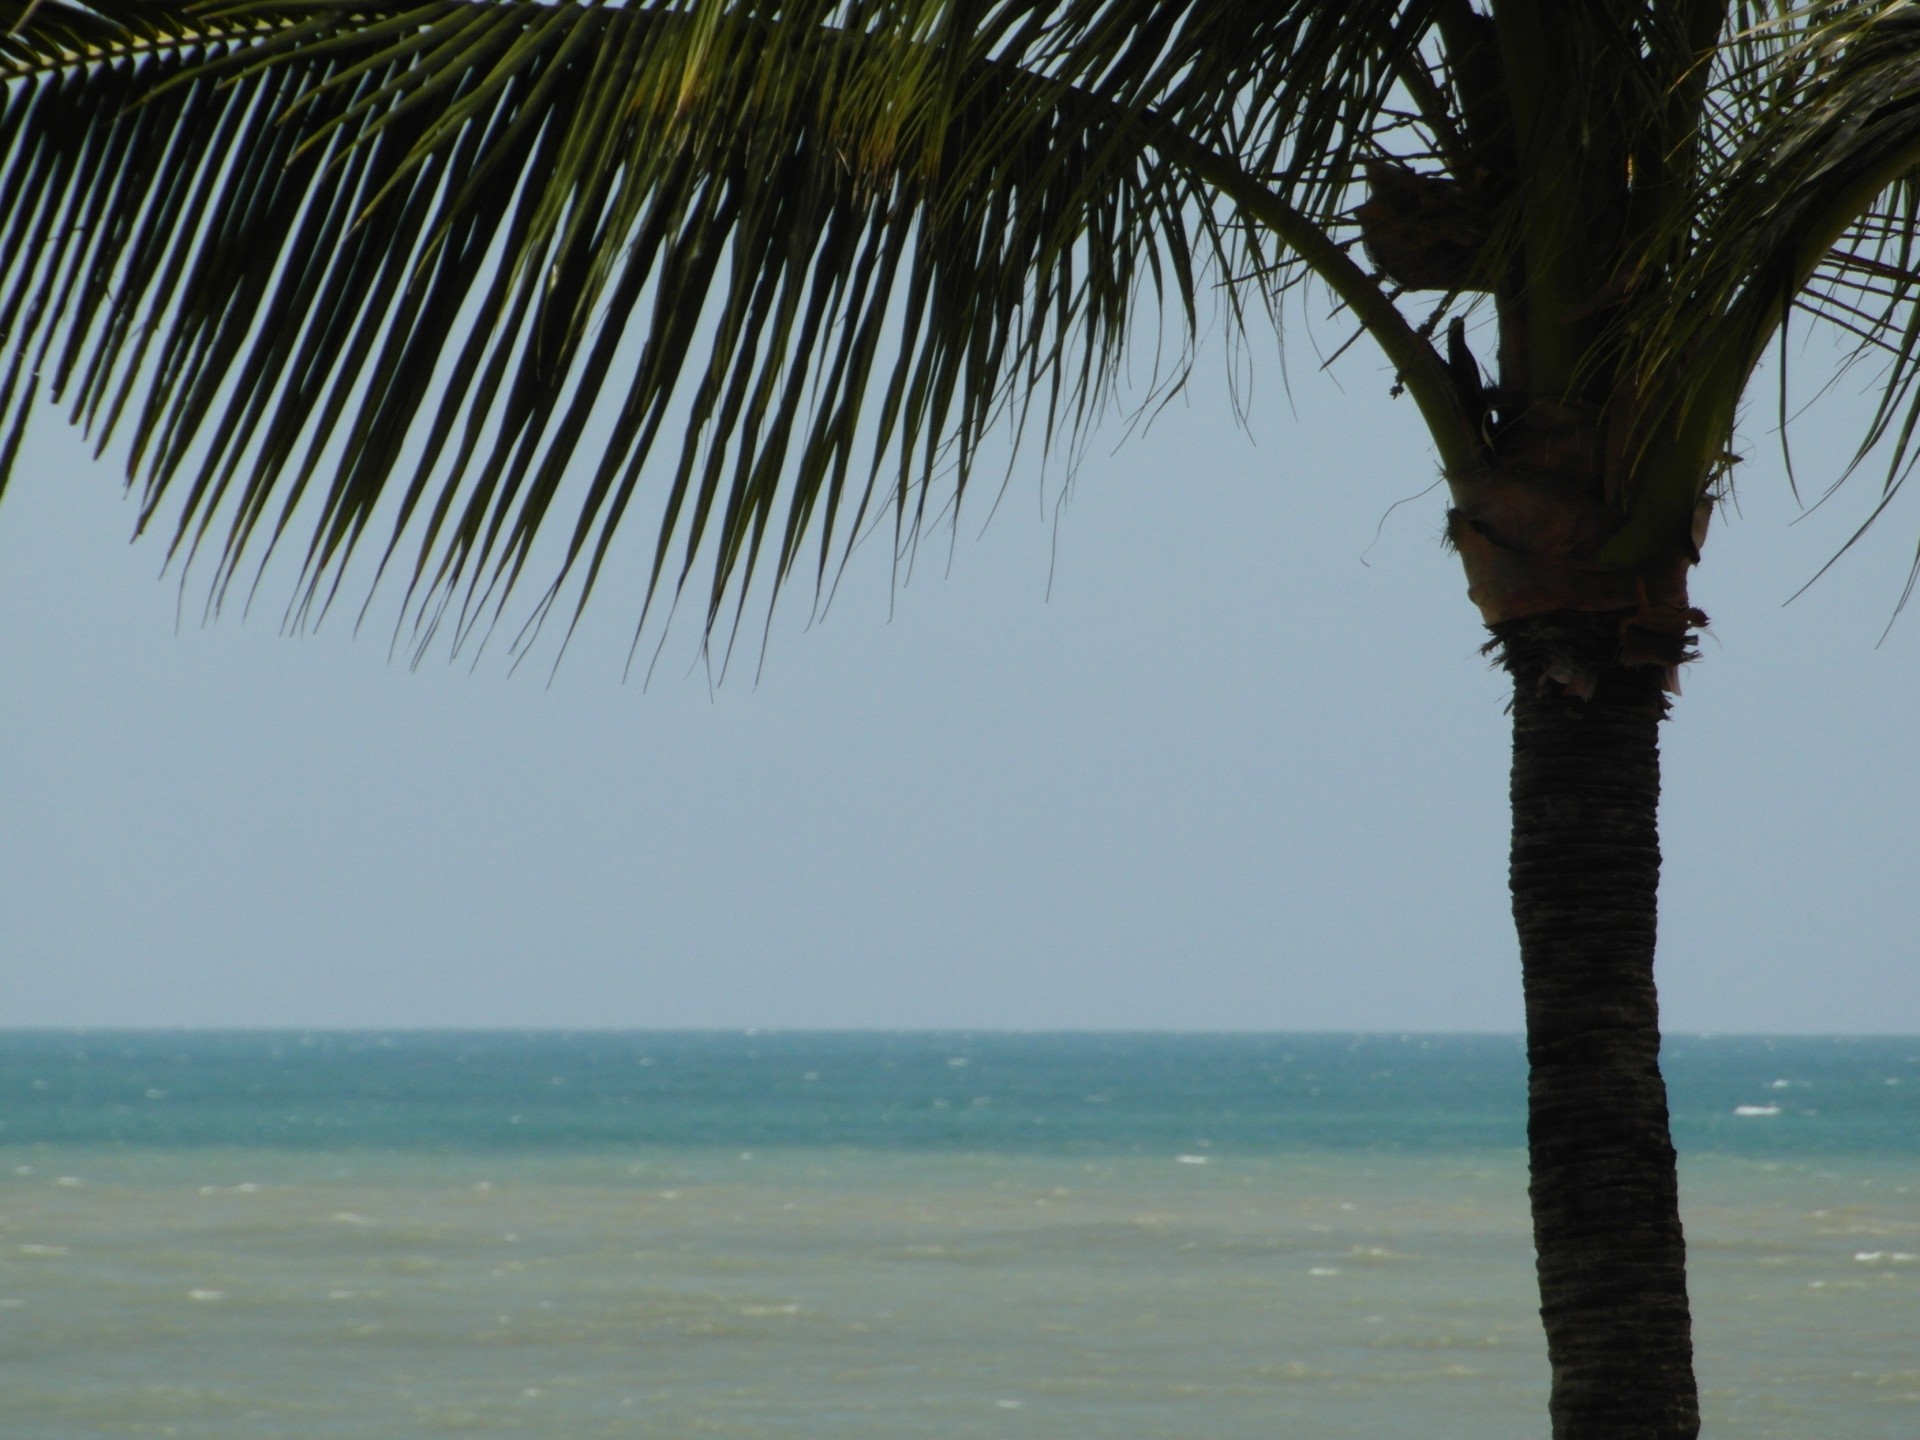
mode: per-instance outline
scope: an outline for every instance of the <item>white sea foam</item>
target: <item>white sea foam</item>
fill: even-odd
[[[1733,1112],[1736,1116],[1747,1117],[1760,1117],[1775,1116],[1781,1113],[1781,1107],[1774,1105],[1740,1105],[1735,1107]]]

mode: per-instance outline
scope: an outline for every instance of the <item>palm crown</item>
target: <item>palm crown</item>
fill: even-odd
[[[823,577],[882,500],[911,528],[943,478],[963,487],[979,440],[1007,413],[1051,437],[1096,413],[1144,310],[1192,328],[1211,293],[1239,320],[1312,276],[1382,345],[1456,472],[1485,444],[1484,399],[1588,398],[1622,455],[1609,560],[1629,567],[1671,543],[1725,450],[1739,393],[1790,302],[1891,355],[1895,373],[1867,444],[1913,416],[1909,168],[1920,139],[1912,26],[1891,6],[1579,5],[1579,23],[1494,25],[1465,3],[1148,4],[849,0],[806,4],[212,3],[9,4],[6,249],[17,257],[1,313],[14,351],[4,394],[16,436],[39,382],[104,441],[123,425],[151,513],[173,497],[185,546],[219,533],[220,581],[318,485],[303,601],[320,599],[385,497],[426,629],[453,597],[470,620],[519,576],[534,532],[562,528],[582,601],[635,498],[658,535],[653,575],[680,587],[710,544],[709,625],[761,561]],[[1501,375],[1476,398],[1436,343],[1443,320],[1490,295],[1502,304]],[[576,464],[592,478],[555,513],[562,474]],[[638,336],[639,359],[609,379],[621,339]]]
[[[1686,593],[1748,378],[1794,314],[1839,330],[1886,371],[1855,461],[1886,440],[1888,495],[1905,475],[1919,419],[1920,25],[1904,0],[1340,0],[634,0],[626,5],[511,0],[0,0],[0,255],[0,480],[43,391],[100,440],[124,439],[148,517],[171,511],[176,550],[216,552],[215,596],[289,535],[306,548],[295,614],[325,607],[368,534],[405,576],[414,643],[490,626],[545,531],[565,542],[532,614],[586,604],[619,529],[652,537],[648,597],[695,591],[709,632],[735,618],[756,579],[829,581],[854,540],[890,513],[898,545],[964,486],[989,430],[1068,440],[1104,408],[1129,346],[1194,335],[1211,304],[1243,327],[1316,283],[1383,353],[1430,429],[1452,494],[1448,533],[1515,680],[1514,893],[1527,984],[1536,1232],[1560,1437],[1689,1436],[1696,1429],[1680,1236],[1651,978],[1660,699],[1700,620]]]

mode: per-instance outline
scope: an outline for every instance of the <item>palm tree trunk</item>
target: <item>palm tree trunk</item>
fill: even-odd
[[[1658,725],[1666,708],[1658,669],[1617,666],[1618,626],[1608,617],[1564,616],[1500,627],[1504,664],[1514,674],[1511,887],[1522,958],[1528,1038],[1530,1187],[1543,1318],[1552,1370],[1551,1416],[1553,1440],[1693,1440],[1699,1427],[1675,1160],[1658,1057],[1659,1031],[1653,969],[1658,871]]]

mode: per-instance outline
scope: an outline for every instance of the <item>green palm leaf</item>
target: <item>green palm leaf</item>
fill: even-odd
[[[277,3],[42,7],[8,46],[9,102],[0,126],[7,253],[24,256],[0,302],[14,357],[0,397],[15,444],[38,387],[57,397],[102,445],[124,433],[150,517],[174,505],[177,550],[217,544],[216,596],[295,526],[308,527],[297,616],[323,606],[380,511],[387,558],[409,567],[415,640],[493,620],[540,533],[560,528],[582,605],[635,502],[656,528],[650,587],[682,587],[707,555],[706,625],[745,593],[764,558],[778,582],[801,566],[823,580],[883,505],[894,509],[897,545],[911,543],[942,475],[963,488],[980,442],[1003,414],[1050,437],[1074,433],[1102,409],[1144,295],[1193,335],[1209,277],[1269,268],[1273,245],[1262,227],[1216,218],[1213,186],[1235,185],[1284,219],[1303,206],[1331,219],[1347,202],[1370,111],[1394,74],[1383,57],[1426,8],[1375,4],[1337,25],[1322,6],[909,3],[547,5],[501,0],[379,5],[293,0]],[[1303,101],[1287,70],[1336,65],[1342,89]]]
[[[1673,448],[1655,458],[1630,541],[1672,522],[1725,446],[1751,373],[1795,312],[1849,337],[1857,360],[1878,358],[1885,367],[1876,413],[1860,440],[1849,470],[1885,444],[1889,465],[1879,514],[1911,466],[1920,401],[1914,375],[1920,336],[1920,255],[1916,255],[1916,180],[1920,173],[1920,29],[1900,5],[1853,3],[1740,9],[1741,30],[1718,52],[1709,91],[1716,99],[1701,133],[1706,156],[1674,229],[1672,267],[1663,286],[1651,287],[1630,317],[1645,390],[1663,400],[1650,413],[1673,427]]]

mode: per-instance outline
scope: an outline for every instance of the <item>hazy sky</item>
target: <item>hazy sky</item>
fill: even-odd
[[[1236,426],[1211,354],[1190,399],[1129,440],[1117,423],[1093,444],[1063,507],[1058,473],[1020,466],[989,525],[990,482],[894,592],[883,542],[856,562],[824,624],[789,603],[757,683],[750,659],[713,690],[683,627],[649,688],[621,679],[633,606],[616,595],[598,607],[550,687],[546,665],[389,663],[385,612],[356,640],[332,620],[315,636],[281,638],[273,576],[253,617],[201,626],[195,588],[181,623],[159,542],[125,543],[134,518],[113,462],[93,463],[50,414],[28,446],[0,521],[0,1025],[533,1026],[1517,1029],[1522,1011],[1505,890],[1506,686],[1488,667],[1457,565],[1437,544],[1443,507],[1434,467],[1413,408],[1358,349],[1330,378],[1297,346],[1290,398],[1272,357],[1256,356],[1252,438]],[[1740,515],[1715,528],[1694,592],[1715,623],[1667,733],[1661,980],[1668,1028],[1683,1031],[1920,1032],[1920,839],[1916,833],[1920,612],[1877,648],[1920,531],[1920,505],[1905,505],[1808,595],[1783,606],[1865,513],[1878,479],[1867,475],[1798,526],[1762,405],[1746,426]],[[1815,414],[1796,446],[1802,490],[1818,493],[1842,460],[1843,417]]]

